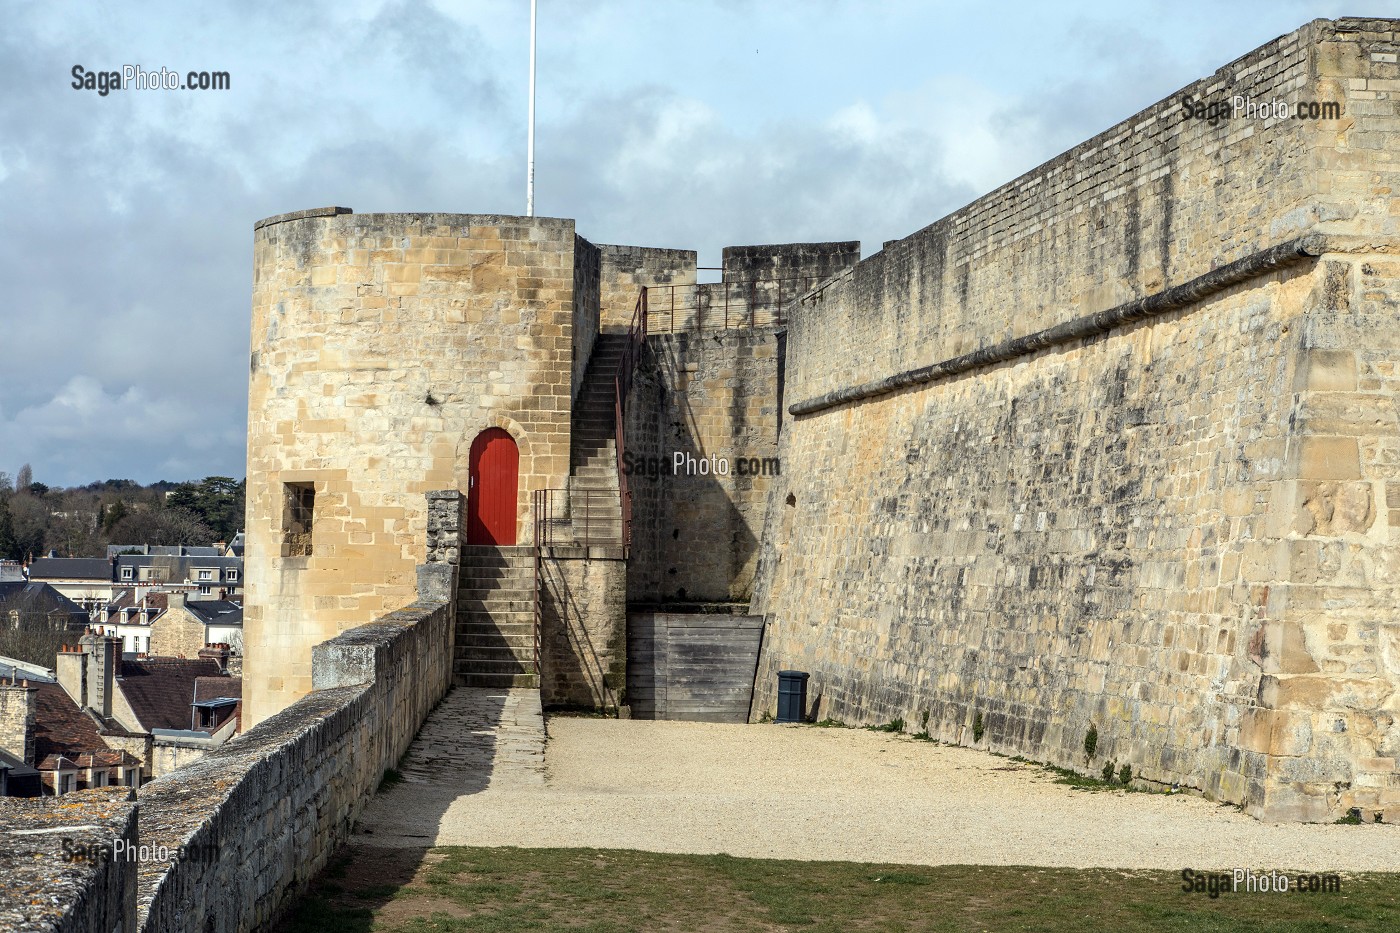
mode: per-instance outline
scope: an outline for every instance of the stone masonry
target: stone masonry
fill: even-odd
[[[1394,622],[1400,572],[1398,512],[1400,312],[1400,80],[1396,20],[1317,21],[1275,41],[876,255],[805,300],[788,333],[786,390],[793,419],[782,434],[783,477],[770,496],[753,609],[769,617],[754,712],[772,711],[778,668],[810,670],[811,714],[856,722],[923,721],[937,738],[971,743],[980,720],[988,746],[1082,769],[1116,760],[1155,785],[1183,784],[1268,819],[1330,820],[1354,806],[1371,816],[1400,814],[1400,630]],[[1339,120],[1185,118],[1179,101],[1233,97],[1341,103]],[[1082,749],[1090,727],[1100,736],[1092,762]]]

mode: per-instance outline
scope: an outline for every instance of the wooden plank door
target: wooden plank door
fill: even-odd
[[[489,428],[478,435],[471,444],[468,501],[468,544],[515,545],[516,533],[519,453],[516,444],[507,431],[499,428]]]

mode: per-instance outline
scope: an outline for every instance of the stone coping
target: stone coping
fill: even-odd
[[[133,839],[136,807],[131,787],[108,787],[74,792],[60,797],[18,798],[0,797],[0,928],[9,931],[84,929],[92,920],[108,885],[109,862],[76,857],[76,853],[97,853],[111,848],[115,839]]]

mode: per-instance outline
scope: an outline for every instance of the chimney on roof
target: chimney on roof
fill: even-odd
[[[116,688],[115,680],[120,662],[122,642],[121,638],[107,637],[99,633],[85,636],[81,640],[87,660],[86,701],[83,705],[105,718],[112,717],[113,694]]]
[[[229,645],[224,643],[214,643],[207,645],[198,652],[198,657],[202,659],[213,660],[218,664],[221,672],[228,672],[230,649]]]
[[[37,694],[37,688],[30,687],[26,679],[21,684],[0,683],[0,748],[29,764],[34,765],[34,724]]]
[[[67,695],[80,707],[86,707],[87,679],[86,653],[84,649],[81,645],[64,645],[57,656],[55,665],[56,679]]]

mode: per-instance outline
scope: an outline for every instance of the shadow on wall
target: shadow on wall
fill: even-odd
[[[766,491],[749,475],[739,475],[738,459],[776,463],[777,415],[771,423],[754,423],[749,408],[757,391],[771,397],[774,386],[755,384],[762,371],[747,372],[743,365],[751,348],[732,345],[735,340],[756,338],[731,334],[677,335],[650,340],[645,365],[639,373],[632,410],[640,413],[630,426],[628,453],[633,471],[628,482],[633,495],[633,543],[628,599],[634,603],[697,602],[747,602],[751,593]],[[716,459],[725,458],[728,475],[715,475]],[[683,457],[679,472],[673,472],[677,453]]]
[[[626,572],[622,561],[550,558],[544,559],[541,601],[542,625],[542,665],[541,680],[542,698],[548,707],[587,707],[615,711],[622,701],[612,682],[616,677],[609,658],[617,658],[616,646],[600,645],[585,623],[590,618],[603,622],[622,623],[621,631],[613,633],[614,640],[625,637],[625,612],[618,606],[621,618],[613,619],[606,606],[592,606],[584,590],[590,589],[587,575],[593,573]],[[574,583],[567,571],[575,571],[584,578]]]

